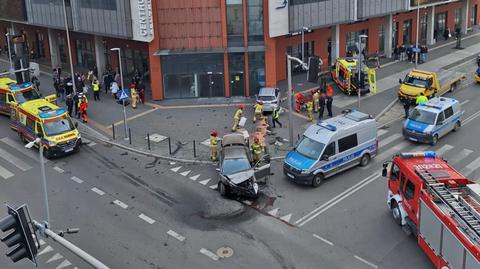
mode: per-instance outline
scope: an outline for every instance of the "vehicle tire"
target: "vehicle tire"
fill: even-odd
[[[395,222],[399,225],[401,225],[401,213],[398,205],[396,201],[394,199],[391,204],[391,208],[392,216]]]
[[[26,144],[28,142],[23,134],[19,132],[19,137],[22,143]]]
[[[219,193],[222,195],[220,196],[227,197],[228,195],[228,190],[226,185],[220,181],[219,183],[218,181],[218,187]]]
[[[438,135],[434,135],[432,139],[431,145],[433,146],[437,144],[438,140]]]
[[[456,87],[456,83],[454,83],[450,85],[449,92],[453,92],[454,91]]]
[[[367,166],[370,161],[370,154],[367,153],[363,155],[360,160],[360,166],[364,167]]]
[[[324,175],[322,173],[318,173],[317,176],[316,174],[312,180],[312,186],[316,188],[316,187],[320,186],[324,179]]]
[[[454,128],[453,129],[454,133],[455,132],[461,127],[461,122],[459,121],[458,120],[455,124]]]
[[[44,148],[43,151],[43,155],[46,159],[50,159],[52,156],[51,152],[48,150]]]

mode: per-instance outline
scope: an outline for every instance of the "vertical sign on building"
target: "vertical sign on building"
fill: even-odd
[[[285,35],[289,34],[289,12],[288,14],[290,0],[268,0],[269,6],[268,4],[269,14],[269,37],[276,37]]]
[[[154,28],[152,9],[152,0],[130,0],[132,21],[133,39],[139,41],[150,42],[154,39],[154,35],[153,26]]]

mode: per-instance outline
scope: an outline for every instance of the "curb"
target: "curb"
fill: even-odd
[[[396,98],[388,104],[376,117],[375,115],[375,120],[377,120],[381,117],[391,108],[398,102],[398,98]]]

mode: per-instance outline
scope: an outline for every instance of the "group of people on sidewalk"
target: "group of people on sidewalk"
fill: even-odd
[[[397,46],[394,50],[394,59],[397,60],[402,61],[415,62],[417,56],[414,54],[418,53],[418,63],[424,63],[427,61],[428,47],[425,45],[420,45],[418,48],[414,45],[405,44],[400,46]]]
[[[143,104],[145,103],[145,85],[144,85],[141,73],[136,69],[132,78],[129,89],[131,97],[131,102],[132,108],[136,108],[139,102]],[[108,70],[105,70],[103,77],[103,83],[106,94],[109,90],[114,98],[120,102],[120,98],[119,94],[121,90],[120,88],[121,84],[121,79],[119,74]]]
[[[304,96],[303,92],[298,92],[295,96],[295,109],[298,114],[304,106],[307,116],[307,121],[312,122],[313,120],[313,113],[319,113],[318,118],[320,120],[322,119],[326,108],[328,113],[328,117],[333,117],[333,113],[332,109],[334,92],[333,87],[329,84],[323,83],[323,85],[317,89],[312,89],[309,96]]]

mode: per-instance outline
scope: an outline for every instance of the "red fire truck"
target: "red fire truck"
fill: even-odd
[[[480,269],[480,185],[464,177],[445,161],[433,152],[418,152],[416,153],[402,153],[393,157],[392,161],[384,163],[382,174],[388,181],[388,188],[387,203],[395,220],[407,234],[413,234],[416,238],[419,245],[433,263],[437,269]]]

